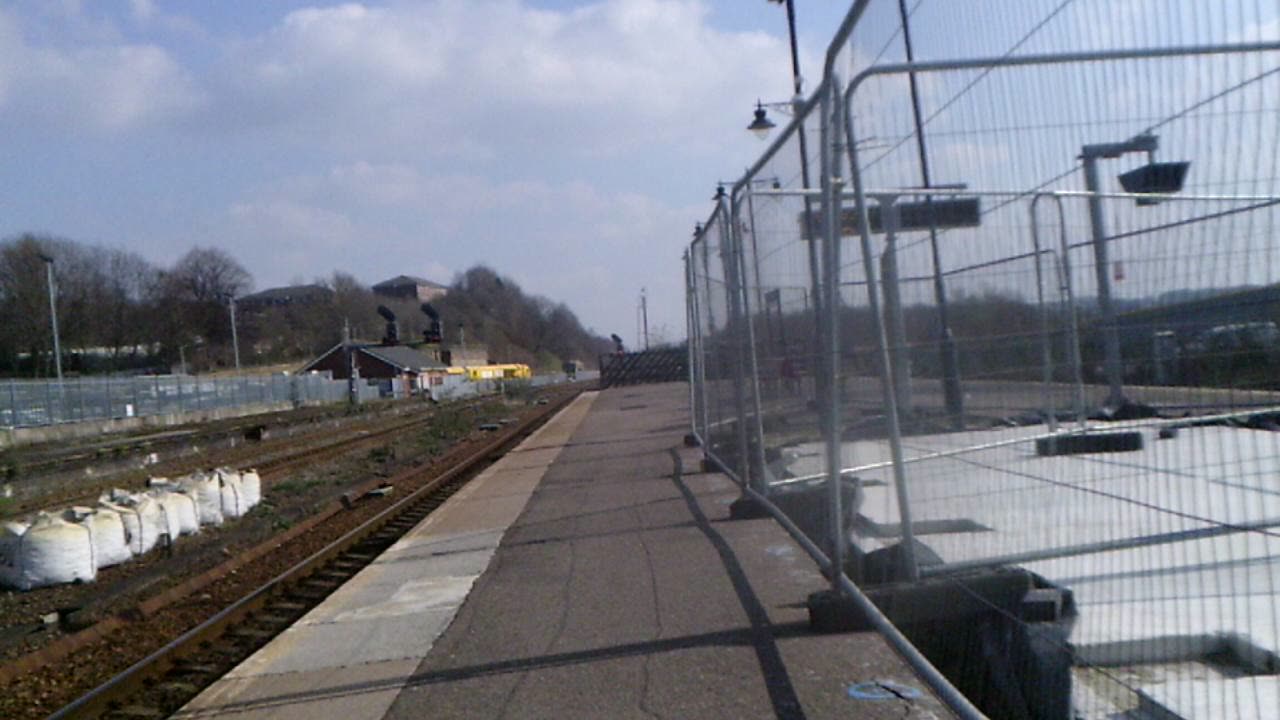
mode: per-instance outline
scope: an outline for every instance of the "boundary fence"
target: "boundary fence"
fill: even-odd
[[[1110,3],[1034,0],[997,14],[968,4],[857,0],[834,35],[815,91],[792,102],[793,118],[740,180],[722,188],[684,256],[692,426],[707,458],[744,487],[736,513],[768,512],[785,525],[828,572],[831,588],[810,600],[811,616],[820,627],[875,626],[887,635],[936,692],[963,718],[1263,717],[1280,704],[1280,234],[1280,8],[1249,3]]]
[[[31,427],[76,422],[206,411],[252,405],[303,404],[335,402],[347,399],[347,382],[316,374],[282,375],[248,375],[212,378],[177,375],[155,375],[120,378],[74,378],[62,380],[0,380],[0,426]],[[362,383],[358,385],[362,401],[380,397],[380,388]]]

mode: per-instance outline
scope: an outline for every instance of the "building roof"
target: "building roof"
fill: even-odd
[[[357,350],[388,363],[404,371],[418,372],[422,370],[444,368],[445,365],[431,358],[427,355],[413,348],[405,346],[377,346],[361,346]]]
[[[297,302],[307,302],[330,298],[333,294],[332,289],[316,284],[306,284],[272,288],[240,297],[236,300],[240,305],[267,304],[287,304]]]
[[[424,353],[408,346],[388,346],[369,344],[353,344],[353,350],[370,356],[388,364],[400,371],[418,373],[424,370],[441,369],[448,367]],[[318,366],[328,357],[334,353],[343,351],[343,343],[338,343],[301,368],[298,372],[303,373],[309,372]]]
[[[400,275],[371,286],[375,289],[380,288],[385,288],[398,287],[407,285],[422,286],[441,289],[448,289],[447,286],[419,277],[404,275]]]

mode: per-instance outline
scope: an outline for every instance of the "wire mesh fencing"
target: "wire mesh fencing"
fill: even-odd
[[[794,119],[743,177],[725,189],[686,253],[692,422],[708,458],[744,485],[745,496],[785,519],[844,573],[832,573],[832,594],[866,597],[929,659],[922,670],[938,692],[959,688],[981,712],[994,717],[1275,717],[1280,699],[1280,341],[1280,107],[1280,7],[1256,3],[1044,1],[972,4],[858,0],[836,34],[813,96],[793,102]]]
[[[118,378],[71,378],[63,380],[7,380],[0,384],[0,424],[12,427],[32,427],[64,423],[199,412],[239,407],[269,405],[298,405],[341,401],[347,398],[347,382],[319,375],[305,374],[205,378],[197,376],[159,375]],[[362,400],[379,398],[379,387],[359,385]]]

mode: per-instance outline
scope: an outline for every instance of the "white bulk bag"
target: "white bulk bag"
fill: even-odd
[[[87,518],[94,545],[96,567],[100,569],[122,563],[131,559],[133,554],[128,541],[128,536],[123,520],[117,511],[106,508],[90,508],[77,506],[64,511],[63,518],[69,521],[80,522]]]
[[[261,479],[259,474],[255,469],[251,469],[241,473],[241,483],[244,494],[246,505],[249,509],[261,503]]]
[[[194,497],[186,493],[174,491],[157,487],[147,492],[160,506],[165,516],[171,539],[175,539],[180,535],[190,535],[199,531],[199,521],[197,503]]]
[[[168,532],[168,526],[162,510],[156,502],[146,495],[134,496],[116,489],[110,496],[105,496],[99,501],[102,506],[119,513],[125,527],[131,551],[136,555],[142,555],[154,548]]]
[[[16,571],[11,578],[13,587],[23,590],[44,586],[79,581],[92,581],[97,575],[91,531],[87,524],[68,522],[56,516],[41,512],[21,536],[17,545]]]
[[[181,535],[181,527],[178,516],[176,502],[171,504],[169,500],[170,492],[157,493],[153,491],[145,494],[158,509],[161,520],[162,533],[171,541],[175,540]]]
[[[247,512],[248,508],[245,502],[244,493],[240,479],[240,473],[226,469],[218,469],[217,475],[220,482],[221,506],[224,517],[229,518],[239,518]]]
[[[29,526],[25,523],[17,522],[5,522],[0,524],[0,587],[16,588],[20,587],[21,568],[20,557],[21,541]]]
[[[184,477],[179,482],[179,487],[186,493],[192,496],[196,502],[199,521],[201,525],[220,525],[223,521],[221,490],[216,476],[198,472]]]

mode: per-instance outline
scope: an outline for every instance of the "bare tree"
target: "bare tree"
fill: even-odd
[[[5,321],[0,322],[0,364],[17,372],[27,372],[17,364],[19,353],[32,361],[30,370],[44,375],[52,366],[46,258],[53,260],[60,339],[62,343],[64,367],[75,371],[90,370],[103,348],[111,352],[113,367],[117,367],[121,349],[145,344],[154,340],[151,326],[142,316],[147,287],[154,281],[157,269],[138,255],[122,250],[84,245],[70,240],[27,234],[0,243],[0,307]]]
[[[49,353],[52,347],[45,263],[41,257],[50,257],[46,239],[27,234],[7,241],[0,248],[0,319],[0,350],[5,356],[2,360],[16,372],[20,371],[19,358],[24,352],[33,360]]]
[[[174,288],[182,299],[202,303],[225,302],[228,298],[240,295],[252,289],[253,284],[251,275],[242,265],[227,253],[221,249],[195,247],[178,260],[168,274]]]
[[[96,318],[92,332],[94,343],[110,351],[112,369],[121,367],[121,357],[126,351],[131,355],[155,341],[145,303],[151,284],[155,282],[159,272],[156,267],[135,253],[118,249],[95,248],[91,251],[92,269],[88,293]]]
[[[176,262],[172,269],[163,273],[153,292],[155,311],[166,322],[162,333],[165,353],[170,361],[177,357],[179,347],[189,345],[201,350],[192,357],[203,356],[206,364],[228,364],[230,359],[231,331],[227,304],[229,299],[252,289],[252,279],[248,271],[226,252],[219,249],[195,247]]]

